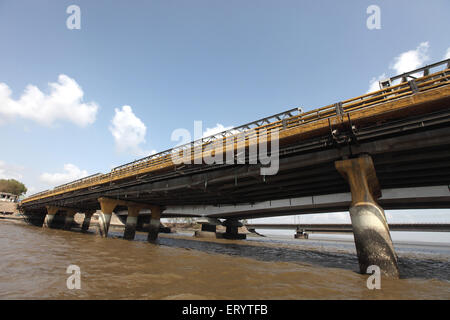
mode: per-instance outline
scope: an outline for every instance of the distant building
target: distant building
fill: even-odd
[[[7,215],[16,214],[18,213],[17,204],[18,200],[18,196],[15,195],[10,193],[0,192],[0,214]]]
[[[13,194],[4,192],[0,192],[0,201],[9,202],[18,202],[18,196]]]

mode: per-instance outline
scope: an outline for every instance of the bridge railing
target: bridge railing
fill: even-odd
[[[174,165],[174,161],[183,160],[187,156],[192,162],[198,154],[203,157],[204,153],[211,144],[221,143],[225,151],[229,143],[235,144],[238,138],[243,138],[241,142],[248,146],[257,140],[262,132],[270,133],[274,129],[281,131],[287,130],[339,115],[345,114],[395,100],[419,92],[436,88],[450,83],[450,58],[438,63],[391,78],[395,80],[399,77],[405,81],[393,86],[386,86],[382,89],[307,112],[303,112],[301,108],[296,108],[203,138],[191,142],[171,149],[166,150],[112,169],[108,174],[97,174],[56,187],[52,190],[40,192],[23,200],[24,203],[31,201],[74,190],[97,186],[121,179],[126,179],[139,174],[148,173],[166,166]],[[429,68],[444,67],[445,69],[428,75]],[[412,75],[418,72],[423,72],[424,76],[415,79]],[[406,82],[407,77],[414,79]]]
[[[67,187],[71,187],[81,185],[87,182],[88,181],[93,181],[94,178],[97,177],[104,175],[101,173],[97,173],[92,175],[91,175],[65,184],[55,187],[54,190],[63,190]]]
[[[41,195],[47,194],[48,193],[52,191],[53,190],[43,190],[45,191],[41,191],[33,194],[27,197],[29,198],[29,199],[40,196]]]

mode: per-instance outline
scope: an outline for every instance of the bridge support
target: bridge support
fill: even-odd
[[[352,198],[352,202],[350,208],[350,213],[355,242],[359,263],[361,273],[365,274],[369,266],[374,265],[378,266],[383,274],[390,277],[399,277],[397,257],[394,249],[384,211],[374,200],[381,196],[380,188],[373,163],[372,158],[367,155],[362,155],[358,158],[350,159],[335,162],[336,168],[348,182],[351,190]]]
[[[90,210],[92,211],[86,211],[84,214],[84,218],[82,226],[81,231],[86,233],[89,229],[91,220],[92,217],[95,212],[95,210]]]
[[[216,225],[211,224],[207,223],[202,223],[201,226],[201,231],[208,232],[216,232]]]
[[[127,240],[134,240],[136,230],[136,226],[139,213],[141,209],[140,207],[136,206],[129,206],[128,208],[128,212],[125,229],[123,238]]]
[[[239,234],[238,232],[238,228],[244,225],[236,219],[229,219],[222,223],[225,227],[226,225],[226,232],[222,234],[222,237],[226,239],[234,240],[241,239],[246,239],[246,234]]]
[[[63,229],[66,230],[71,230],[74,221],[74,217],[77,211],[75,210],[67,210],[66,212],[65,223]]]
[[[303,229],[301,229],[297,228],[296,230],[296,234],[294,236],[295,239],[308,239],[309,237],[308,233]]]
[[[160,227],[160,217],[163,210],[164,209],[159,206],[153,206],[149,209],[151,209],[151,217],[149,225],[149,230],[147,239],[149,242],[153,242],[157,239]]]
[[[112,199],[104,198],[99,198],[98,201],[100,202],[101,212],[97,215],[99,215],[99,219],[97,233],[102,237],[107,237],[108,232],[112,214],[118,204],[116,200]]]
[[[201,223],[201,230],[199,231],[195,231],[195,237],[202,238],[216,238],[217,236],[216,229],[217,229],[215,224],[211,224],[207,222],[203,222],[205,223]]]
[[[59,208],[58,207],[50,206],[46,206],[47,210],[47,213],[44,220],[43,225],[44,228],[52,228],[53,226],[53,221],[56,214],[59,210]]]
[[[196,230],[194,236],[200,238],[216,238],[220,237],[223,233],[217,233],[217,226],[222,224],[220,220],[216,218],[205,217],[203,221],[198,221],[197,223],[201,224],[201,230]]]

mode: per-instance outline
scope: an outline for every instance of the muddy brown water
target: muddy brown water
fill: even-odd
[[[369,290],[366,285],[367,275],[360,275],[353,243],[314,241],[286,241],[266,238],[241,241],[193,239],[189,234],[167,235],[161,234],[156,244],[146,243],[146,234],[138,233],[134,242],[121,239],[121,232],[112,230],[110,238],[104,239],[93,234],[42,228],[12,222],[0,221],[0,299],[450,299],[450,247],[423,247],[413,246],[397,249],[401,271],[401,280],[381,279],[381,290]],[[66,283],[70,274],[66,273],[68,265],[78,265],[81,271],[81,289],[68,289]]]

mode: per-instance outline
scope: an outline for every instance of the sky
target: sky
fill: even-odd
[[[42,1],[0,0],[0,178],[13,178],[23,181],[31,194],[92,174],[109,171],[114,167],[175,146],[178,142],[171,139],[172,132],[182,127],[193,133],[194,121],[201,121],[206,135],[296,107],[311,110],[377,89],[378,80],[450,57],[450,4],[449,0],[413,1],[409,0],[383,1],[345,0],[337,1],[197,0],[131,1]],[[374,13],[367,9],[374,4],[380,9],[379,28],[368,28],[368,21]],[[448,210],[432,211],[435,219],[448,219]],[[416,219],[422,215],[422,211],[403,213],[406,219]],[[74,4],[80,9],[79,19],[74,19],[74,11],[67,9]],[[324,214],[320,219],[336,221],[337,216]],[[80,28],[73,28],[77,21]],[[348,219],[348,213],[340,218]]]

